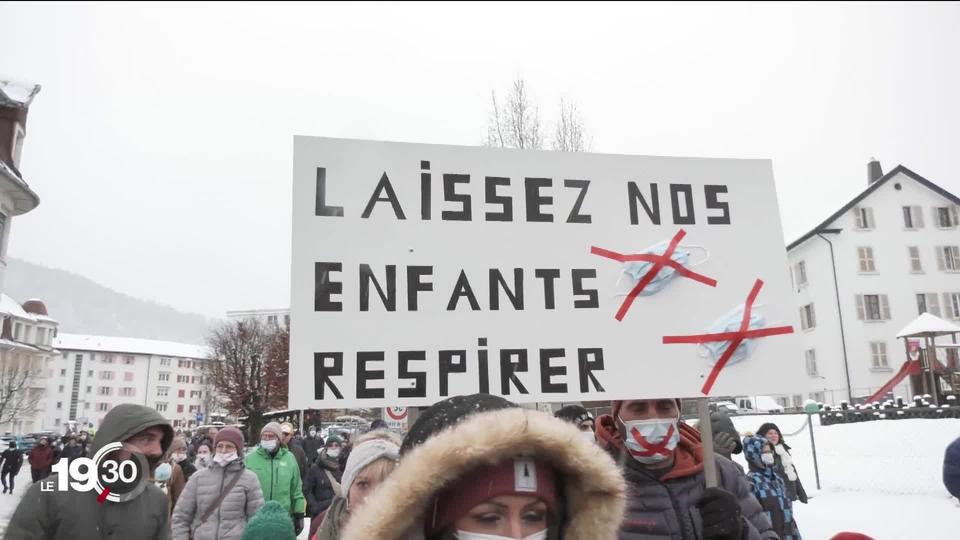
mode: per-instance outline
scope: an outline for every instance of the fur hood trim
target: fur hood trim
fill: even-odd
[[[560,479],[566,517],[561,536],[564,540],[616,540],[625,507],[625,484],[620,471],[611,458],[598,446],[582,438],[574,426],[541,412],[517,408],[479,413],[432,437],[403,457],[399,466],[351,518],[343,535],[343,540],[406,540],[423,537],[423,520],[437,493],[475,467],[494,464],[519,455],[533,456],[550,463]]]

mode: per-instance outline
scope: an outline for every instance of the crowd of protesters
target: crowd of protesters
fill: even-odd
[[[154,409],[128,403],[109,411],[93,441],[81,434],[58,441],[43,439],[27,455],[34,481],[48,477],[54,460],[88,456],[109,443],[123,442],[118,458],[134,453],[144,456],[150,477],[117,501],[102,505],[95,492],[47,491],[37,481],[28,489],[7,526],[7,539],[130,538],[188,540],[292,540],[302,533],[315,540],[612,540],[616,539],[797,540],[801,537],[791,504],[808,502],[784,437],[776,425],[766,424],[743,437],[721,413],[712,417],[715,454],[705,457],[699,431],[682,420],[680,399],[613,400],[608,413],[595,418],[582,406],[568,405],[551,416],[489,394],[450,397],[422,411],[403,439],[381,424],[351,441],[333,431],[325,438],[312,426],[302,438],[292,424],[271,422],[248,438],[236,427],[213,428],[194,435],[176,432]],[[0,457],[5,494],[24,460],[14,442]],[[957,482],[956,448],[949,450],[945,461],[944,482]],[[706,487],[705,461],[714,459],[718,487]],[[728,458],[741,452],[747,461],[746,472]]]

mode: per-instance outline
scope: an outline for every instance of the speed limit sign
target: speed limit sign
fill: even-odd
[[[389,407],[384,409],[385,410],[389,420],[392,420],[396,422],[402,422],[406,420],[407,416],[407,407]]]

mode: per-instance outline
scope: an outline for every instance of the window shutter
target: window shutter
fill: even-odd
[[[922,210],[922,206],[914,206],[910,208],[912,208],[913,212],[913,219],[915,228],[919,229],[924,227],[924,223]]]
[[[958,216],[959,211],[958,210],[958,206],[955,205],[951,207],[952,222],[952,226],[957,226],[960,222],[960,216]]]
[[[945,271],[944,247],[942,246],[936,246],[937,262],[939,271]]]
[[[801,328],[802,330],[806,330],[807,329],[805,316],[804,309],[801,307],[799,310],[801,324]]]
[[[811,302],[809,305],[810,309],[809,310],[809,315],[808,326],[812,328],[816,326],[815,310],[814,303]]]
[[[875,228],[875,223],[874,219],[873,210],[872,208],[867,208],[867,217],[866,215],[867,221],[867,229],[871,229]]]
[[[881,316],[883,320],[890,320],[890,313],[887,295],[879,295],[879,298],[881,306]]]
[[[855,295],[857,312],[859,320],[865,320],[865,315],[864,302],[863,295]]]
[[[952,301],[951,293],[943,293],[943,297],[944,311],[947,317],[952,318],[956,318],[959,316],[954,309]]]
[[[863,228],[862,218],[862,214],[861,210],[859,206],[855,206],[853,210],[855,215],[855,221],[857,229]]]

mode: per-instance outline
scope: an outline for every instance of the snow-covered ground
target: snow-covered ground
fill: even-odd
[[[942,465],[945,446],[960,435],[960,419],[879,421],[866,423],[820,426],[817,416],[812,417],[819,464],[822,490],[816,488],[809,429],[804,427],[806,416],[801,415],[733,416],[734,424],[741,433],[754,431],[767,420],[777,424],[789,445],[802,482],[812,497],[808,505],[796,503],[795,509],[799,526],[805,540],[826,540],[838,532],[853,531],[871,535],[877,540],[960,540],[960,503],[950,497],[942,483]],[[18,477],[15,495],[0,495],[0,538],[18,501],[30,484],[29,466],[25,466]],[[741,456],[733,456],[742,465],[746,465]],[[309,520],[300,538],[306,538]]]
[[[805,540],[825,540],[840,531],[862,532],[880,540],[960,540],[960,503],[950,497],[942,483],[942,466],[945,447],[960,435],[960,419],[879,421],[863,423],[820,426],[818,417],[812,416],[822,489],[818,491],[816,486],[809,428],[799,432],[806,422],[806,415],[733,416],[734,424],[741,433],[754,431],[766,421],[777,424],[792,449],[791,453],[805,488],[813,497],[807,505],[796,503],[794,507],[801,532]],[[742,456],[733,456],[744,467]]]

